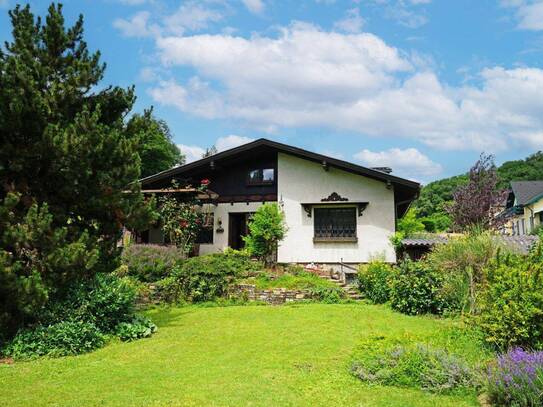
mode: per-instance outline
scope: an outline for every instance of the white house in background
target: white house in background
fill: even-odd
[[[171,187],[172,180],[177,180],[180,185],[199,185],[202,179],[210,180],[209,190],[213,192],[205,205],[212,214],[208,229],[200,237],[200,254],[219,252],[227,247],[240,248],[244,245],[242,238],[247,232],[247,220],[263,202],[277,202],[284,212],[288,231],[278,250],[277,260],[284,263],[355,264],[367,262],[376,256],[384,257],[389,263],[397,260],[389,238],[394,234],[397,220],[404,215],[412,201],[418,196],[420,185],[415,182],[391,175],[388,168],[368,168],[265,139],[255,141],[176,168],[153,175],[141,180],[143,191],[154,191]],[[140,235],[141,241],[145,243],[163,243],[163,236],[159,228]]]

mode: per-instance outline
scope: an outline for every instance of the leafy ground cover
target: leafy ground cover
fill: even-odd
[[[424,342],[445,347],[471,361],[478,361],[486,357],[475,340],[459,335],[453,320],[401,315],[383,306],[356,304],[327,305],[321,304],[298,304],[278,307],[258,306],[213,307],[193,306],[150,310],[146,313],[158,324],[160,330],[151,338],[129,343],[113,343],[93,353],[56,359],[43,359],[0,366],[0,405],[20,406],[33,405],[83,406],[103,405],[144,406],[256,405],[310,405],[315,406],[352,405],[375,406],[477,406],[476,394],[468,392],[447,396],[406,388],[364,384],[349,372],[353,354],[361,342],[378,335],[410,337],[418,343]]]

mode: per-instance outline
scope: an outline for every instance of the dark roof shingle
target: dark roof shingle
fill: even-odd
[[[528,204],[531,200],[539,195],[543,194],[543,181],[511,181],[511,187],[517,201],[517,205],[524,205]]]

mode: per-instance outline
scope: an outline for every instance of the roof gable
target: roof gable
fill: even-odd
[[[517,205],[526,205],[530,203],[537,197],[543,194],[543,181],[512,181],[511,184],[512,191],[516,199]]]
[[[209,166],[212,162],[216,163],[220,161],[257,148],[267,147],[275,150],[281,152],[334,167],[385,182],[401,185],[419,190],[421,185],[416,182],[395,176],[382,171],[361,166],[352,163],[309,151],[296,147],[261,138],[257,140],[216,154],[205,158],[149,176],[140,180],[144,184],[177,175],[182,174],[187,171],[203,166]]]

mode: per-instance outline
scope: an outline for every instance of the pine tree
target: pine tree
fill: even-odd
[[[139,138],[130,135],[124,120],[135,102],[134,88],[98,87],[106,67],[100,61],[100,52],[90,53],[83,38],[83,16],[72,27],[66,28],[61,5],[51,4],[44,22],[32,14],[29,6],[17,6],[10,13],[13,40],[0,49],[0,214],[4,215],[0,222],[0,321],[6,330],[32,317],[33,313],[51,297],[58,294],[69,281],[95,272],[111,270],[115,266],[116,246],[123,225],[146,223],[153,215],[139,191],[140,159],[137,151]]]

